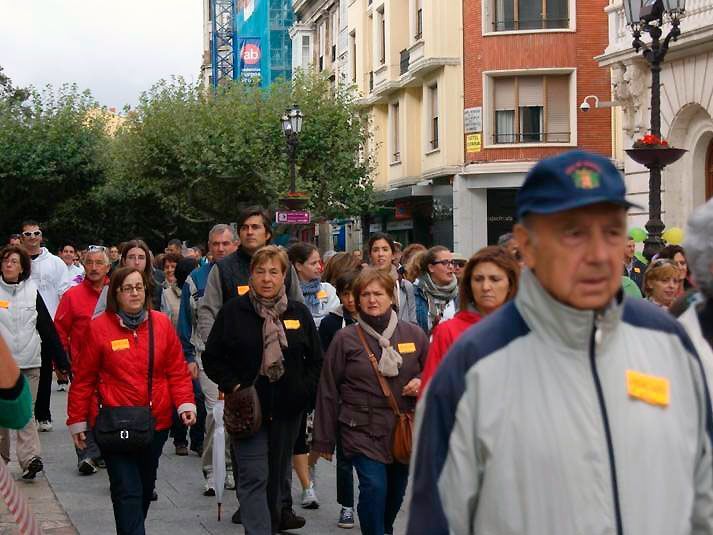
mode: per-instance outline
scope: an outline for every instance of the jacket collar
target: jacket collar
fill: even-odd
[[[98,295],[100,295],[105,287],[109,284],[109,277],[105,277],[103,283],[102,287],[98,290],[95,289],[90,281],[85,277],[82,281],[81,285],[82,284],[90,291]]]
[[[479,321],[483,317],[479,313],[471,310],[461,310],[456,313],[454,317],[465,322],[470,323],[475,323]]]
[[[525,321],[532,330],[550,343],[581,351],[588,351],[596,319],[596,327],[602,333],[597,338],[597,345],[605,345],[614,337],[610,336],[620,323],[623,310],[623,296],[621,292],[603,311],[580,310],[565,305],[553,298],[542,286],[535,276],[528,268],[522,272],[518,293],[515,299],[515,305]]]

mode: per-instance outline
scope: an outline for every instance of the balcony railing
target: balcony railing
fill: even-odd
[[[498,20],[493,23],[494,31],[519,31],[545,29],[569,28],[569,18],[549,18],[545,19],[539,18],[538,19]]]
[[[497,133],[493,135],[493,142],[496,144],[534,143],[569,143],[571,138],[571,132],[525,132],[523,133],[505,133],[499,134]]]

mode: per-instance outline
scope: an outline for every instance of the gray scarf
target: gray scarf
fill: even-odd
[[[281,317],[287,309],[288,302],[284,285],[276,296],[268,299],[256,294],[252,281],[249,281],[249,298],[257,314],[264,320],[262,329],[263,345],[263,355],[259,374],[267,377],[270,382],[277,382],[285,372],[284,364],[283,349],[288,347],[287,339]]]
[[[116,312],[125,327],[131,330],[136,330],[139,326],[146,318],[146,310],[141,308],[141,311],[135,314],[129,313],[121,309]]]
[[[429,272],[419,279],[419,285],[427,300],[429,311],[429,319],[432,325],[436,325],[441,318],[445,309],[449,302],[456,298],[458,294],[458,282],[456,277],[454,276],[449,284],[442,286],[436,285],[432,279]]]
[[[381,348],[381,354],[379,362],[379,372],[385,377],[394,377],[398,375],[403,359],[396,349],[392,347],[390,340],[394,333],[398,323],[397,313],[392,310],[389,322],[385,330],[380,334],[369,325],[358,314],[355,318],[361,328],[369,335],[378,341]]]

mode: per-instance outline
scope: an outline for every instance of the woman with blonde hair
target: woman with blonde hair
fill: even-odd
[[[678,294],[680,286],[681,272],[674,260],[666,258],[658,258],[650,263],[644,275],[644,294],[648,300],[660,307],[668,309],[672,305]]]

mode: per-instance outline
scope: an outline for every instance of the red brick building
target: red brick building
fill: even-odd
[[[512,226],[515,194],[529,168],[541,158],[576,148],[612,155],[611,109],[601,108],[580,113],[579,106],[586,96],[593,95],[604,101],[610,100],[611,90],[609,72],[600,68],[594,59],[608,43],[607,0],[463,0],[464,48],[465,168],[454,180],[454,249],[466,255],[495,240]]]

